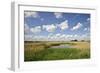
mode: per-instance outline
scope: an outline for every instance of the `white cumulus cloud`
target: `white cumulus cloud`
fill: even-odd
[[[32,41],[32,35],[30,34],[25,35],[27,34],[24,35],[25,41]]]
[[[30,29],[28,25],[26,24],[24,24],[24,33],[26,34],[30,32]]]
[[[31,17],[35,18],[39,17],[39,16],[38,12],[32,12],[34,11],[28,12],[30,11],[25,11],[24,13],[25,17]]]
[[[56,33],[58,34],[56,34],[54,35],[58,37],[62,35],[60,33]]]
[[[74,26],[71,30],[76,30],[82,27],[83,25],[79,22],[80,23],[76,23],[78,24]]]
[[[62,18],[63,17],[62,13],[58,12],[55,12],[54,14],[56,18]]]
[[[58,25],[61,29],[62,30],[68,29],[69,28],[68,21],[69,20],[66,20],[62,22]]]
[[[41,32],[41,26],[35,26],[37,27],[30,28],[30,30],[32,33],[36,33]]]
[[[71,40],[74,36],[70,34],[64,34],[59,33],[55,34],[49,34],[47,38],[48,38],[49,41],[67,41]]]
[[[45,25],[41,26],[44,27],[42,28],[49,32],[51,32],[55,31],[56,27],[54,24],[50,24],[52,25]]]
[[[90,21],[90,18],[87,18],[87,21]]]
[[[84,28],[84,31],[90,31],[90,28]]]
[[[78,37],[80,35],[75,34],[74,37]]]

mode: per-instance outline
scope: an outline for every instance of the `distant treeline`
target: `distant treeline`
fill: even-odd
[[[24,41],[24,43],[34,43],[47,42],[66,42],[68,41]],[[81,40],[73,39],[75,40],[70,40],[69,42],[90,42],[90,40]]]

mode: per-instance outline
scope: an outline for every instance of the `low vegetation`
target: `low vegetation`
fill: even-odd
[[[90,58],[90,43],[88,42],[47,42],[43,41],[45,42],[25,42],[24,49],[24,60],[27,61],[35,61],[50,60],[55,60],[70,59],[85,59]],[[51,46],[58,46],[62,44],[66,44],[65,45],[67,44],[72,46],[72,48],[58,48],[54,49],[56,48],[51,48]]]

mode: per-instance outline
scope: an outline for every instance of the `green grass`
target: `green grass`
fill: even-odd
[[[46,49],[36,52],[35,53],[33,49],[33,51],[31,50],[24,51],[25,55],[24,53],[24,60],[27,61],[36,61],[49,60],[57,60],[70,59],[83,59],[90,58],[90,49],[80,49],[70,48],[66,49],[68,48],[64,48],[60,49],[62,48],[58,49],[60,48],[56,49],[50,48],[48,49]]]

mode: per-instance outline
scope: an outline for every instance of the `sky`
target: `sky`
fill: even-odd
[[[47,12],[31,11],[24,11],[24,35],[25,41],[68,41],[77,39],[78,40],[90,40],[90,14],[80,13],[69,13],[65,12],[67,13],[62,12],[64,13],[58,12]]]

